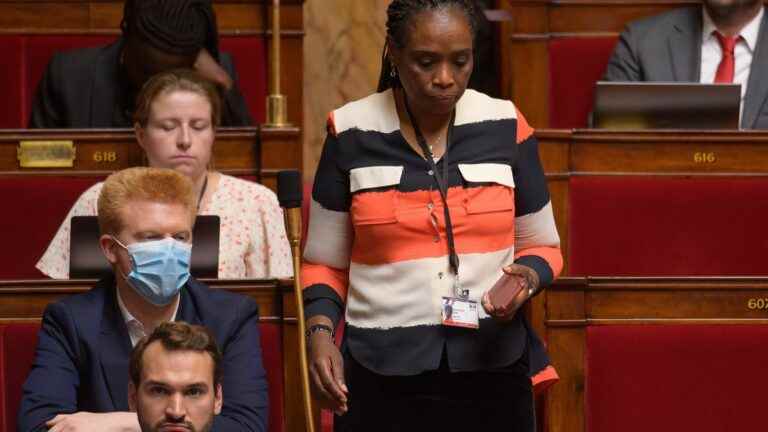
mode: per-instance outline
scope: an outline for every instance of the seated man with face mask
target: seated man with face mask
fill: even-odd
[[[33,367],[24,385],[18,424],[18,431],[140,431],[136,414],[129,412],[128,393],[129,362],[132,347],[161,324],[168,321],[183,321],[208,327],[222,349],[221,368],[221,385],[228,390],[219,415],[215,417],[211,431],[266,431],[267,387],[265,372],[262,366],[257,320],[257,305],[250,298],[219,290],[213,290],[190,277],[191,237],[196,211],[196,200],[191,182],[187,177],[172,170],[152,168],[131,168],[111,175],[105,182],[98,200],[98,215],[101,234],[100,245],[115,274],[101,281],[88,292],[71,296],[50,305],[45,310]]]

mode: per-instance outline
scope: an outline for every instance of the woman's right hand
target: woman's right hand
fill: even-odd
[[[330,334],[324,331],[316,331],[310,335],[308,342],[309,359],[308,359],[310,376],[314,387],[324,408],[332,409],[338,416],[347,412],[348,389],[345,384],[343,361],[340,351],[334,342]]]

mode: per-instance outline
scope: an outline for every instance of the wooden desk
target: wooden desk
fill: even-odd
[[[550,389],[547,410],[547,423],[550,431],[565,432],[581,432],[585,430],[584,407],[586,335],[586,326],[605,325],[681,324],[689,325],[706,324],[768,324],[767,310],[752,307],[754,299],[768,298],[768,278],[563,278],[548,289],[546,308],[546,330],[549,354],[561,378],[560,382]]]
[[[716,131],[634,131],[580,130],[556,130],[538,129],[536,134],[540,144],[540,155],[547,177],[563,254],[566,260],[563,274],[567,274],[568,268],[570,219],[569,214],[569,180],[574,176],[607,175],[619,177],[625,175],[659,176],[682,175],[693,177],[726,176],[768,176],[768,132]],[[539,334],[546,334],[545,324],[545,306],[550,294],[546,291],[531,302],[529,317],[533,326]]]
[[[305,430],[303,407],[299,377],[298,346],[295,303],[292,280],[216,280],[202,280],[215,289],[223,289],[252,297],[259,304],[259,322],[276,324],[281,327],[283,351],[284,430],[288,432],[297,432]],[[28,280],[24,281],[0,281],[0,324],[19,322],[38,322],[41,318],[46,305],[65,296],[84,292],[90,289],[96,282],[95,280]]]
[[[535,132],[540,144],[540,155],[548,181],[563,252],[567,257],[569,224],[569,192],[568,181],[573,176],[602,175],[618,176],[627,175],[660,176],[676,175],[697,176],[768,176],[768,132],[746,131],[665,131],[657,130],[635,131],[583,130],[556,130],[540,129]]]
[[[0,175],[86,175],[102,176],[121,169],[144,164],[143,152],[135,141],[134,132],[129,129],[105,129],[101,130],[0,130]],[[300,129],[296,128],[223,128],[219,129],[214,146],[213,168],[226,174],[254,176],[267,186],[276,189],[276,172],[282,169],[300,169],[302,165]],[[24,140],[66,140],[73,141],[76,151],[74,166],[70,168],[42,169],[21,168],[18,158],[19,142]]]

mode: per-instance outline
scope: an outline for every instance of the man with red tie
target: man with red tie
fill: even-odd
[[[731,83],[742,84],[741,128],[746,129],[768,129],[768,24],[762,0],[704,0],[702,6],[678,9],[656,16],[629,23],[621,35],[609,62],[603,79],[609,81],[648,81],[671,82]]]

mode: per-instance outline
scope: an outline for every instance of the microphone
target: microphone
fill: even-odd
[[[302,202],[302,192],[303,188],[301,175],[298,170],[286,170],[278,172],[277,179],[278,198],[280,205],[284,209],[286,232],[289,241],[292,247],[300,245],[302,228],[301,206]]]
[[[294,277],[294,296],[296,301],[297,323],[299,351],[299,363],[306,428],[306,432],[314,432],[315,428],[309,382],[309,376],[306,346],[306,327],[304,318],[303,295],[300,279],[300,250],[302,227],[301,207],[303,186],[300,172],[296,170],[278,171],[277,179],[278,199],[284,210],[286,233],[292,249]]]

